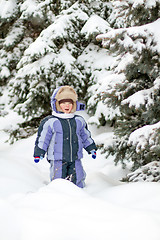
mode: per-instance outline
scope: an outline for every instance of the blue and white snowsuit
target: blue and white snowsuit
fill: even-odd
[[[37,140],[36,138],[34,153],[34,157],[39,156],[45,157],[44,156],[47,151],[47,159],[50,163],[50,176],[51,180],[58,178],[62,178],[67,179],[71,181],[80,187],[84,187],[85,173],[82,166],[81,161],[83,154],[83,147],[89,154],[91,150],[96,149],[96,146],[93,139],[91,137],[90,131],[88,130],[87,125],[83,117],[76,115],[72,113],[68,114],[60,113],[55,111],[55,99],[56,91],[52,96],[51,103],[53,110],[53,114],[47,117],[41,121],[38,131]],[[76,106],[80,106],[78,102]]]

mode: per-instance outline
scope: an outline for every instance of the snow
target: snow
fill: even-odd
[[[86,181],[86,188],[80,189],[72,183],[66,180],[60,179],[49,182],[49,164],[45,159],[36,165],[33,160],[33,151],[36,135],[23,140],[20,140],[12,145],[3,142],[8,135],[0,130],[1,143],[0,148],[1,153],[0,162],[0,222],[1,228],[0,235],[0,239],[7,240],[45,240],[52,240],[53,238],[57,240],[81,240],[96,239],[107,240],[139,240],[143,239],[148,240],[159,240],[160,231],[159,227],[160,221],[160,189],[158,183],[123,183],[119,180],[125,175],[127,170],[122,170],[120,166],[115,167],[111,157],[107,159],[98,151],[97,155],[97,159],[93,159],[85,152],[82,160],[84,168],[87,174]],[[102,127],[98,129],[89,125],[89,128],[97,144],[104,139],[112,139],[112,132],[110,128],[105,129]],[[11,112],[3,118],[0,117],[1,129],[6,127],[12,120],[16,121],[17,117]],[[84,111],[83,115],[88,122],[88,116]]]
[[[10,76],[10,71],[6,66],[2,66],[2,69],[0,75],[2,78],[5,77],[6,77],[6,78]]]
[[[9,0],[11,1],[4,0],[0,0],[0,7],[1,5],[0,12],[0,18],[3,18],[1,19],[6,18],[6,19],[12,17],[13,17],[13,15],[17,12],[18,8],[16,1],[17,2],[16,0]]]
[[[160,182],[160,174],[159,176],[160,169],[160,165],[159,161],[155,161],[151,162],[143,166],[142,166],[133,172],[128,174],[127,177],[128,182]]]
[[[114,41],[119,44],[115,47],[117,47],[118,51],[119,59],[113,63],[111,67],[113,67],[116,74],[110,74],[107,78],[102,81],[97,84],[101,85],[96,92],[102,94],[105,88],[106,93],[114,94],[120,101],[122,98],[121,105],[129,105],[126,107],[133,108],[139,112],[143,106],[148,111],[154,104],[154,100],[158,93],[160,86],[160,80],[158,76],[154,81],[152,86],[148,86],[148,88],[136,91],[131,95],[125,99],[125,92],[121,91],[117,91],[116,83],[124,87],[127,83],[127,79],[123,78],[123,73],[126,68],[127,64],[134,62],[133,60],[137,57],[137,53],[140,54],[146,49],[149,48],[152,52],[156,52],[158,57],[160,50],[160,32],[156,30],[160,28],[160,19],[158,19],[151,23],[140,26],[131,27],[127,28],[113,29],[105,34],[101,34],[97,36],[97,40],[102,40],[102,46],[111,49]],[[155,146],[160,144],[158,144],[158,136],[159,122],[152,126],[145,126],[131,133],[128,143],[129,146],[133,145],[136,149],[137,153],[143,151],[147,148],[154,152],[158,152],[158,147]],[[119,111],[112,111],[112,114],[106,115],[106,111],[102,110],[109,119],[110,119]],[[119,50],[125,46],[126,52],[121,54]],[[135,6],[143,2],[141,1],[135,1]],[[92,122],[98,123],[98,118],[97,120],[95,116]],[[147,39],[146,43],[142,42],[143,37]],[[101,111],[99,108],[96,116],[98,116]],[[144,63],[144,66],[147,70],[147,63]],[[134,84],[129,86],[129,87],[134,89]],[[94,100],[94,94],[89,101]],[[148,5],[152,2],[150,1],[146,1]],[[110,100],[105,98],[105,103]],[[152,41],[156,43],[157,44],[152,44]],[[148,75],[152,72],[148,71]],[[121,36],[118,39],[117,36]],[[112,79],[114,75],[115,79]],[[121,34],[123,37],[122,39]]]
[[[144,151],[147,145],[151,146],[151,149],[154,149],[155,145],[156,145],[154,141],[154,135],[158,135],[158,131],[160,128],[160,121],[155,124],[150,125],[146,125],[136,130],[130,134],[128,143],[131,145],[133,145],[132,144],[136,146],[136,151],[139,152],[141,148]]]
[[[112,29],[108,26],[110,25],[103,19],[97,15],[92,15],[83,27],[81,31],[81,33],[85,35],[86,39],[87,38],[91,35],[92,37],[93,33],[97,34],[101,33],[105,33],[108,29]]]
[[[85,188],[81,189],[67,180],[59,179],[49,182],[49,164],[45,159],[36,165],[33,160],[33,151],[36,135],[9,145],[6,141],[9,135],[3,131],[13,129],[16,124],[24,120],[14,112],[9,110],[8,103],[8,91],[6,91],[0,99],[0,103],[6,103],[5,110],[0,113],[5,117],[0,117],[0,136],[1,140],[0,151],[0,227],[0,240],[83,240],[142,240],[160,240],[160,190],[159,183],[151,182],[143,182],[123,183],[119,180],[129,173],[128,169],[123,170],[119,163],[115,168],[113,157],[106,158],[98,149],[97,159],[92,159],[85,151],[82,162],[87,175]],[[160,52],[160,33],[159,29],[160,19],[152,23],[137,27],[111,30],[107,22],[96,15],[89,16],[78,8],[77,2],[69,9],[65,10],[57,17],[50,13],[48,17],[52,23],[49,27],[42,31],[38,38],[27,48],[17,67],[18,71],[17,77],[24,77],[28,73],[33,74],[43,66],[46,73],[52,62],[64,62],[68,71],[73,71],[71,67],[74,63],[74,59],[65,45],[57,55],[54,52],[54,41],[58,38],[66,38],[66,29],[72,34],[72,20],[77,21],[77,16],[84,24],[81,32],[88,38],[94,34],[104,33],[109,30],[107,34],[99,35],[96,39],[103,40],[104,47],[109,38],[114,38],[116,34],[124,33],[125,43],[119,39],[119,43],[127,49],[131,48],[135,51],[141,52],[144,47],[151,47],[153,51]],[[116,74],[109,73],[110,67],[117,63],[106,49],[98,49],[96,45],[91,43],[84,50],[77,60],[81,65],[84,61],[88,73],[92,72],[92,77],[96,83],[90,87],[91,97],[88,104],[94,105],[96,100],[96,94],[101,94],[107,87],[110,94],[113,86],[120,83],[125,79],[122,73],[128,63],[133,61],[133,55],[127,53],[116,68]],[[136,151],[145,150],[145,146],[149,144],[150,149],[154,150],[153,136],[159,134],[160,122],[145,126],[130,133],[128,144],[136,146]],[[20,19],[29,19],[35,24],[43,19],[43,8],[48,1],[42,2],[27,0],[20,7],[22,14]],[[154,82],[153,87],[147,90],[142,90],[125,99],[121,104],[129,104],[129,107],[140,107],[148,99],[148,104],[152,105],[151,93],[158,91],[160,84],[159,77]],[[97,144],[107,146],[113,142],[113,131],[108,126],[97,128],[90,124],[89,128]],[[99,126],[99,119],[103,113],[106,119],[112,120],[116,114],[120,114],[119,109],[107,108],[103,102],[99,100],[94,117],[89,118],[86,113],[82,113],[89,123],[95,123]],[[0,18],[12,18],[18,11],[17,0],[0,0]],[[9,46],[23,34],[23,27],[14,27],[10,35],[5,38],[5,46]],[[140,4],[145,3],[144,7],[153,8],[159,0],[127,0],[135,8]],[[1,76],[7,77],[10,73],[4,58],[0,61],[3,68]],[[147,38],[146,46],[140,39],[133,41],[132,36],[137,37],[140,33]],[[157,44],[151,46],[152,36]],[[23,104],[16,107],[21,109],[26,107]],[[29,38],[23,41],[32,41]],[[36,61],[32,62],[32,56]]]
[[[154,50],[159,52],[160,50],[159,48],[160,44],[160,35],[159,31],[156,30],[159,29],[160,23],[160,19],[157,19],[157,20],[151,23],[140,26],[138,26],[127,28],[113,29],[110,31],[104,34],[101,34],[96,37],[98,41],[102,40],[102,45],[105,47],[107,45],[107,41],[110,39],[115,38],[116,35],[121,34],[125,32],[124,36],[126,40],[121,42],[125,42],[125,46],[128,50],[132,45],[133,49],[140,51],[138,52],[141,52],[145,46],[145,44],[138,39],[139,40],[134,42],[130,39],[134,36],[135,38],[141,35],[148,37],[146,44],[149,47],[153,47],[149,45],[152,40],[153,35],[156,42],[157,43]]]
[[[133,0],[135,1],[132,0],[128,2],[131,2],[133,4],[133,8],[135,8],[139,5],[145,4],[144,3],[145,1],[146,7],[147,8],[152,8],[156,6],[157,0],[144,0],[146,1],[142,0]]]
[[[146,100],[148,100],[147,102],[149,103],[146,105],[151,105],[153,103],[153,99],[151,99],[151,89],[146,89],[148,90],[141,90],[132,95],[126,99],[122,101],[122,105],[125,104],[129,103],[129,107],[132,108],[130,107],[135,106],[136,109],[140,108],[141,106],[146,104]]]
[[[34,18],[38,18],[39,21],[42,17],[43,18],[42,12],[39,10],[41,10],[39,4],[38,6],[37,1],[33,0],[26,0],[20,7],[20,9],[22,13],[21,17],[19,18],[24,19],[25,19],[29,16],[33,16]]]

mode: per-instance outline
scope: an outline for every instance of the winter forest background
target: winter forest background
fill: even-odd
[[[61,85],[72,85],[78,93],[80,100],[85,102],[90,119],[89,123],[94,124],[98,127],[109,124],[114,129],[111,138],[98,142],[98,146],[106,156],[112,155],[116,165],[121,162],[124,168],[129,164],[131,172],[123,181],[160,181],[160,94],[160,0],[121,0],[117,1],[111,0],[105,1],[81,0],[77,1],[67,0],[0,0],[0,115],[5,117],[8,113],[8,109],[12,109],[22,116],[17,124],[12,121],[9,128],[5,129],[10,135],[10,144],[21,138],[27,138],[35,133],[41,119],[51,113],[50,98],[54,89]]]

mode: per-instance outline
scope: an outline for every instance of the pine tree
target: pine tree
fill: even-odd
[[[130,1],[116,1],[117,9],[119,5],[119,11],[124,5],[127,9],[126,12],[130,12],[131,8],[133,11],[130,17],[131,21],[129,22],[127,18],[128,14],[123,19],[117,18],[113,24],[116,27],[126,27],[129,23],[133,27],[113,29],[106,34],[97,36],[97,40],[102,40],[102,45],[116,57],[109,76],[105,79],[95,93],[94,99],[97,93],[97,98],[100,103],[108,109],[111,108],[110,112],[104,113],[105,119],[109,118],[114,121],[114,138],[112,144],[103,147],[108,153],[114,155],[115,163],[122,162],[124,167],[128,160],[132,163],[132,171],[151,162],[156,161],[160,161],[160,108],[159,104],[160,98],[160,53],[159,49],[160,39],[155,29],[159,29],[160,25],[159,15],[160,3],[159,1],[153,1],[152,6],[150,5],[151,1],[136,2]],[[141,15],[135,19],[137,9],[143,9],[142,13],[150,14],[150,18],[146,19],[146,22],[142,15]],[[150,22],[150,24],[143,24]],[[140,27],[135,27],[137,25]]]
[[[27,136],[34,133],[34,127],[37,127],[41,118],[51,113],[50,102],[50,98],[53,91],[57,86],[69,84],[75,88],[80,98],[86,101],[88,99],[87,90],[96,80],[95,74],[92,72],[101,70],[101,66],[97,66],[94,61],[99,54],[104,51],[94,37],[98,34],[106,32],[108,25],[104,20],[108,3],[101,1],[55,1],[51,0],[47,1],[41,0],[33,1],[25,0],[14,2],[14,8],[10,5],[8,8],[11,16],[4,17],[6,14],[0,14],[3,25],[1,36],[3,36],[0,52],[1,61],[4,62],[4,68],[0,70],[0,77],[10,90],[10,103],[13,109],[24,117],[24,121],[12,134],[13,137]],[[101,22],[102,26],[98,26],[90,32],[85,28],[85,24],[92,26],[95,22],[96,17]],[[5,8],[7,4],[4,0]],[[91,56],[89,61],[87,56]],[[15,12],[15,16],[11,15]],[[8,59],[9,53],[11,57]]]
[[[136,0],[135,1],[129,0],[123,1],[125,0],[114,0],[116,1],[112,1],[112,11],[110,15],[108,17],[108,21],[113,28],[120,28],[136,26],[140,26],[145,24],[150,23],[158,19],[159,17],[159,0],[144,0],[140,1]]]

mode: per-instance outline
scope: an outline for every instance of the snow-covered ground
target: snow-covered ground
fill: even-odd
[[[84,157],[82,161],[87,175],[85,188],[81,189],[70,182],[66,180],[60,179],[49,183],[49,165],[45,159],[39,163],[35,164],[32,156],[36,135],[27,139],[21,140],[12,145],[3,142],[7,136],[4,132],[0,131],[1,144],[0,149],[0,240],[87,240],[160,240],[160,187],[159,183],[121,183],[119,180],[125,173],[120,166],[115,167],[112,158],[105,159],[98,150],[97,159],[93,160],[88,154],[84,152]],[[91,125],[92,135],[96,141],[110,135],[110,129],[105,129],[106,133],[104,135],[104,129],[96,129]],[[13,113],[4,118],[0,118],[0,128],[9,125],[14,119]]]

